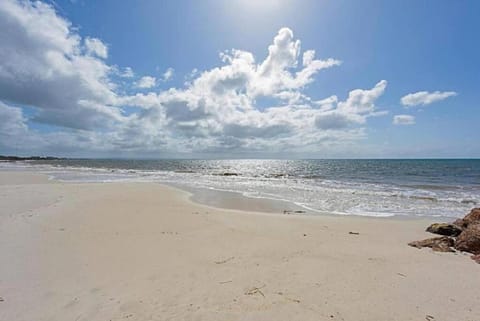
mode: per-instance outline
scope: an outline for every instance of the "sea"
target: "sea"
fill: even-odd
[[[319,215],[328,214],[385,217],[401,216],[406,217],[442,217],[449,218],[462,217],[474,207],[480,206],[480,159],[381,159],[293,160],[150,160],[127,159],[64,159],[60,160],[48,160],[9,162],[0,162],[0,169],[15,170],[33,170],[42,172],[56,180],[78,182],[114,182],[119,181],[156,182],[190,190],[205,190],[237,193],[248,198],[257,198],[287,202],[304,209],[307,215]]]

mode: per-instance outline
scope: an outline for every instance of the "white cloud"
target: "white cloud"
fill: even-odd
[[[369,90],[365,90],[359,89],[353,90],[349,93],[348,98],[345,102],[340,102],[337,107],[342,111],[347,113],[358,114],[367,114],[373,112],[375,108],[374,102],[382,95],[386,88],[387,84],[387,80],[381,80],[373,88]]]
[[[171,79],[173,77],[174,73],[174,69],[173,68],[169,68],[163,73],[162,77],[163,81],[167,81]]]
[[[107,59],[108,55],[108,50],[106,45],[100,40],[96,38],[91,38],[87,37],[84,42],[85,42],[85,44],[86,50],[89,55],[95,55],[101,58]]]
[[[294,39],[292,30],[283,27],[275,37],[272,45],[268,46],[268,56],[257,65],[254,55],[249,52],[235,49],[221,53],[221,58],[227,65],[205,72],[196,79],[194,85],[213,88],[218,93],[242,91],[251,98],[262,96],[269,96],[278,95],[284,92],[300,90],[313,81],[313,76],[321,70],[340,65],[341,61],[334,59],[318,60],[314,59],[314,50],[307,51],[304,61],[306,65],[298,71],[298,58],[300,54],[300,41]]]
[[[223,66],[195,74],[185,89],[173,89],[155,94],[144,95],[138,94],[124,99],[125,104],[138,106],[150,110],[155,109],[158,117],[172,137],[187,139],[194,138],[202,143],[192,145],[197,149],[203,146],[211,150],[225,148],[260,148],[287,145],[293,147],[304,144],[313,144],[318,140],[324,140],[314,122],[315,116],[323,112],[317,105],[336,104],[336,96],[310,106],[310,98],[301,93],[301,88],[313,80],[313,75],[321,69],[336,65],[340,62],[333,59],[325,60],[315,60],[313,50],[307,56],[308,65],[297,72],[300,42],[294,39],[291,30],[283,28],[279,32],[269,50],[269,54],[265,60],[257,64],[253,55],[248,52],[234,49],[221,54]],[[269,96],[285,101],[279,106],[271,106],[262,112],[256,108],[256,99],[260,96]],[[308,140],[300,138],[309,135]],[[331,139],[336,135],[328,134]]]
[[[303,53],[303,58],[302,62],[305,67],[309,65],[314,61],[315,51],[313,50],[308,50]]]
[[[398,125],[411,125],[415,124],[415,117],[411,115],[395,115],[393,118],[393,124]]]
[[[73,31],[69,22],[58,16],[51,6],[41,2],[5,0],[0,3],[0,30],[8,30],[8,32],[0,32],[0,100],[7,101],[23,106],[33,106],[37,112],[33,120],[61,126],[76,128],[90,128],[111,126],[122,118],[120,111],[114,105],[116,98],[114,91],[115,85],[109,79],[110,67],[96,57],[81,53],[89,50],[82,45],[81,37]]]
[[[403,96],[401,100],[402,105],[409,107],[411,106],[426,105],[439,101],[443,100],[449,97],[456,96],[458,93],[451,91],[443,92],[437,91],[433,92],[421,91],[419,92],[413,93]]]
[[[120,76],[126,78],[133,78],[135,75],[131,67],[125,67],[123,71],[119,73]]]
[[[337,97],[333,96],[320,102],[329,108],[325,112],[318,115],[315,120],[315,123],[318,128],[325,129],[342,129],[350,126],[354,124],[364,124],[368,117],[383,115],[383,114],[376,111],[375,101],[382,95],[385,90],[387,85],[387,81],[382,80],[369,90],[365,90],[357,89],[350,92],[346,101],[337,102]],[[337,107],[333,109],[334,104],[337,103]]]
[[[136,83],[136,87],[140,88],[145,89],[151,88],[156,86],[156,78],[154,77],[149,76],[145,76],[141,78],[140,78],[138,82]]]

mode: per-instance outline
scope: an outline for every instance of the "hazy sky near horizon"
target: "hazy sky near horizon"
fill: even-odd
[[[480,27],[480,1],[381,1],[247,0],[163,1],[147,0],[134,2],[106,0],[34,1],[0,0],[0,154],[33,154],[78,157],[312,158],[480,157],[480,136],[477,129],[480,117],[480,46],[478,42]]]

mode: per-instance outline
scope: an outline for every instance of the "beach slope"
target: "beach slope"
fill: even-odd
[[[437,253],[427,249],[419,250],[406,245],[410,241],[430,237],[424,230],[430,221],[331,216],[317,217],[252,213],[212,208],[191,202],[187,193],[154,183],[63,183],[50,181],[41,174],[1,171],[0,179],[0,320],[36,321],[155,320],[343,320],[347,321],[406,320],[477,321],[480,315],[480,266],[463,254]]]

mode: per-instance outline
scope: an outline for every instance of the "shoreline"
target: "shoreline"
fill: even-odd
[[[445,217],[400,215],[384,216],[375,216],[348,214],[328,213],[310,209],[306,207],[288,201],[259,197],[258,198],[246,196],[239,192],[235,192],[216,190],[209,190],[205,188],[193,188],[181,187],[170,184],[158,183],[154,182],[159,185],[174,189],[181,193],[186,193],[187,197],[186,200],[194,205],[210,208],[214,210],[218,210],[238,212],[248,214],[254,213],[264,215],[287,216],[303,218],[304,217],[315,219],[324,217],[369,220],[415,221],[422,221],[426,224],[433,222],[446,222],[455,218]],[[217,202],[211,198],[221,198],[227,195],[231,195],[235,195],[225,202],[223,200]],[[209,196],[205,197],[200,196],[196,193],[203,195],[210,194]],[[260,204],[251,204],[259,201]]]
[[[223,193],[221,200],[232,199],[238,193],[252,201],[253,205],[264,202],[262,211],[274,212],[279,210],[274,205],[266,206],[268,202],[289,202],[289,207],[305,209],[310,212],[322,215],[330,214],[378,217],[412,216],[438,218],[449,220],[460,218],[479,202],[480,192],[479,186],[472,181],[470,176],[466,175],[471,165],[476,171],[477,162],[471,164],[466,160],[459,164],[442,160],[430,169],[424,160],[402,160],[400,164],[380,160],[374,161],[347,161],[331,164],[323,160],[294,162],[270,161],[241,161],[237,162],[196,160],[192,161],[147,161],[140,163],[133,160],[91,160],[20,162],[2,167],[8,168],[41,171],[64,181],[106,182],[117,181],[148,181],[177,186],[203,196],[194,198],[202,203],[229,208],[249,209],[248,207],[229,204],[218,204],[214,197],[203,197],[213,190]],[[390,174],[384,176],[371,170],[377,168],[390,170]],[[440,170],[446,166],[452,166],[455,170],[447,175]],[[411,167],[412,174],[405,169]],[[358,168],[359,173],[351,169]]]
[[[54,174],[44,173],[45,169],[38,169],[31,165],[30,167],[11,169],[0,168],[0,172],[15,172],[34,173],[45,175],[49,180],[61,183],[86,184],[136,183],[152,183],[170,187],[180,191],[189,193],[192,201],[201,205],[209,206],[215,208],[230,210],[236,210],[248,212],[254,211],[273,214],[302,215],[313,216],[356,217],[390,219],[407,220],[435,220],[441,222],[446,222],[459,218],[451,216],[437,215],[388,214],[378,215],[381,213],[350,213],[322,211],[285,199],[278,199],[266,196],[250,196],[240,191],[226,190],[208,187],[202,187],[188,186],[183,184],[151,180],[142,180],[138,178],[131,178],[100,181],[89,181],[62,179],[56,178]]]
[[[183,195],[184,201],[194,206],[207,208],[216,211],[221,211],[239,214],[246,214],[265,215],[275,217],[285,217],[315,219],[330,218],[367,220],[396,221],[400,222],[407,221],[422,221],[428,223],[451,219],[450,217],[416,216],[404,215],[382,216],[376,216],[345,214],[327,213],[309,209],[289,201],[260,197],[252,197],[246,196],[239,192],[234,192],[203,188],[192,188],[168,183],[149,181],[129,181],[87,182],[60,180],[55,179],[54,177],[41,172],[31,171],[16,171],[0,170],[0,178],[2,173],[11,174],[20,174],[19,179],[9,179],[8,184],[3,184],[0,180],[0,185],[20,184],[47,184],[100,186],[103,185],[146,185],[159,186],[174,191],[179,194]],[[220,198],[227,194],[233,195],[228,202],[222,203],[226,206],[214,205],[216,203],[210,199],[216,197]],[[211,194],[206,197],[199,196],[195,193],[206,194]],[[257,205],[250,203],[258,201],[264,204]],[[320,214],[309,214],[308,211],[311,211]],[[294,213],[299,210],[306,212],[304,213]],[[246,207],[245,203],[249,203],[250,208]],[[285,210],[290,213],[284,213]]]
[[[128,320],[286,320],[342,320],[346,321],[423,320],[428,315],[436,320],[469,321],[480,315],[480,270],[468,255],[432,252],[426,249],[420,250],[407,246],[410,241],[430,237],[424,230],[429,220],[403,220],[346,216],[275,215],[267,213],[220,209],[195,203],[188,192],[154,183],[67,183],[51,181],[39,174],[1,171],[0,177],[0,255],[5,263],[0,266],[0,319],[24,321],[76,320],[81,321]]]

